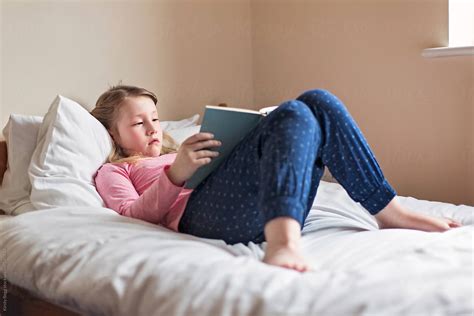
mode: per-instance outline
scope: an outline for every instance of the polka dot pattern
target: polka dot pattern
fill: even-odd
[[[337,97],[325,90],[316,89],[305,92],[296,99],[285,102],[263,119],[244,139],[215,171],[193,191],[179,225],[179,231],[206,238],[222,239],[228,243],[249,242],[261,242],[265,240],[263,232],[265,223],[277,217],[288,216],[297,220],[302,226],[312,206],[325,165],[348,193],[353,200],[360,203],[372,214],[376,214],[386,206],[396,194],[385,178],[362,133],[344,105]]]

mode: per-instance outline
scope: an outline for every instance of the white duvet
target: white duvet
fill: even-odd
[[[121,216],[106,208],[60,208],[33,212],[13,217],[0,217],[0,269],[9,281],[30,290],[46,299],[84,314],[97,315],[333,315],[473,315],[473,207],[399,197],[403,203],[415,211],[451,217],[466,225],[441,234],[399,229],[378,230],[374,219],[360,205],[353,202],[340,185],[322,181],[312,210],[304,228],[303,245],[304,252],[313,264],[313,272],[301,274],[294,271],[262,264],[259,260],[263,255],[262,245],[251,244],[230,246],[221,241],[202,239],[174,232],[158,226]]]

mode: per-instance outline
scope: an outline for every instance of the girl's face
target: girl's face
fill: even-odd
[[[157,110],[155,105],[151,98],[144,96],[130,97],[125,99],[120,107],[118,117],[115,123],[115,131],[109,131],[113,139],[124,151],[129,156],[136,154],[144,156],[153,157],[159,156],[162,146],[163,134],[158,117]]]

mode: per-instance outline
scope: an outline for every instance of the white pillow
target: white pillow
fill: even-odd
[[[62,96],[57,96],[51,105],[38,132],[37,146],[33,154],[29,168],[29,174],[32,187],[30,200],[35,208],[40,209],[61,206],[103,206],[103,201],[95,189],[93,178],[97,170],[106,160],[112,148],[112,141],[104,126],[97,120],[84,108],[77,103]]]
[[[178,121],[161,121],[160,124],[161,128],[165,131],[170,131],[172,130],[185,128],[187,127],[196,126],[200,116],[199,114],[196,114],[191,117]]]
[[[17,215],[36,209],[30,201],[31,187],[30,179],[28,172],[31,159],[36,147],[38,132],[44,117],[15,114],[11,114],[10,118],[3,131],[7,143],[8,157],[8,164],[0,190],[0,209],[11,215]],[[161,127],[166,131],[179,143],[195,133],[199,132],[200,126],[196,125],[200,114],[196,114],[191,117],[177,121],[161,121]],[[50,107],[50,113],[53,109],[53,106],[58,105],[61,97],[65,103],[74,104],[82,109],[80,105],[71,100],[58,96]],[[42,168],[39,168],[31,176],[38,180],[45,177],[41,176]],[[53,206],[52,204],[44,203],[37,200],[37,207],[43,208]],[[35,191],[35,198],[39,198],[41,190],[39,186]],[[42,141],[42,147],[46,146],[43,134],[38,141]],[[61,181],[58,179],[54,180],[50,179],[46,180],[42,179],[42,183],[54,181]],[[72,139],[67,139],[72,141],[69,144],[75,147]],[[42,134],[46,133],[46,127],[44,127]],[[55,108],[56,114],[59,114],[57,110]],[[85,112],[80,110],[81,114]]]
[[[32,155],[36,146],[37,134],[43,118],[39,116],[32,116],[16,114],[11,114],[8,122],[3,130],[3,134],[7,144],[8,158],[7,167],[2,184],[0,188],[0,209],[4,210],[6,214],[17,215],[34,209],[29,198],[31,187],[30,181],[28,175],[28,169]]]
[[[179,144],[180,144],[189,137],[197,133],[199,133],[201,125],[196,125],[194,126],[190,126],[182,128],[175,129],[169,130],[164,130]]]

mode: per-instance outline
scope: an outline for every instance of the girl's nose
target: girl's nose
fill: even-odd
[[[155,128],[152,128],[148,130],[148,135],[152,135],[158,132],[157,131]]]

